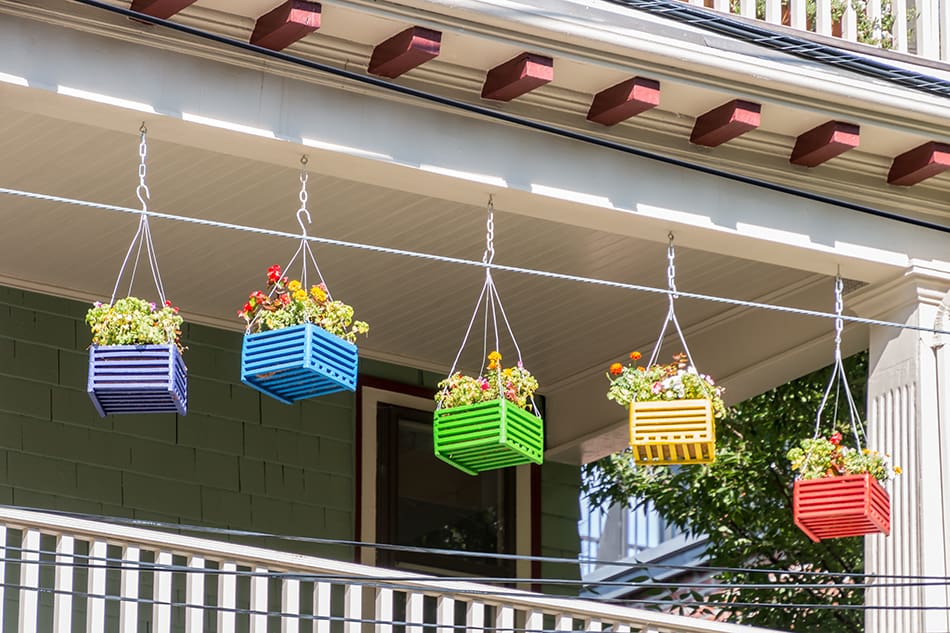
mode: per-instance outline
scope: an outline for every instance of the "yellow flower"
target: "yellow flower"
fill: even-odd
[[[317,285],[313,285],[311,289],[311,295],[319,302],[324,302],[327,298],[327,292]]]
[[[894,470],[895,475],[899,475],[902,474],[902,470],[901,467],[895,465]]]
[[[298,301],[306,301],[308,297],[307,292],[299,288],[299,282],[298,284],[298,288],[293,294],[293,298]]]
[[[296,280],[291,280],[287,286],[289,291],[295,293],[301,289],[302,285],[300,281]],[[295,296],[296,298],[296,293]]]
[[[500,353],[496,351],[492,351],[492,352],[488,354],[488,359],[492,361],[499,361],[503,358],[502,357]]]
[[[866,455],[870,454],[870,449],[866,448],[864,448],[863,451],[864,454]]]

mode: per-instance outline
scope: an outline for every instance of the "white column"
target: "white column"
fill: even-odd
[[[903,473],[886,486],[891,496],[891,535],[866,536],[865,549],[867,574],[950,577],[948,550],[950,539],[950,380],[950,336],[936,337],[933,333],[871,325],[868,394],[868,442],[871,447],[891,453],[893,464],[902,467]],[[950,269],[938,270],[929,264],[913,266],[900,278],[884,286],[856,293],[850,305],[861,316],[931,328],[941,318],[945,330],[950,328]],[[950,588],[945,583],[933,585],[868,589],[865,602],[871,606],[894,607],[923,607],[927,609],[868,609],[866,617],[866,633],[932,633],[950,631]],[[897,583],[900,579],[883,579],[888,583]]]

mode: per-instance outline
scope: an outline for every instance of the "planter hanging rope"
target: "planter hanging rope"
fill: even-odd
[[[629,410],[630,442],[635,462],[644,465],[690,464],[711,463],[715,457],[715,436],[714,413],[711,399],[713,391],[702,376],[698,383],[707,397],[703,398],[631,401]],[[674,236],[671,231],[668,236],[668,311],[646,367],[651,369],[658,360],[663,341],[671,322],[675,329],[691,371],[697,371],[675,312],[675,301],[678,297],[676,282]]]
[[[485,279],[463,338],[446,380],[441,383],[434,415],[434,448],[436,456],[468,474],[532,462],[539,464],[543,461],[543,424],[533,394],[537,384],[524,367],[522,355],[491,273],[491,265],[494,259],[494,202],[490,195],[487,207],[486,246],[482,259],[485,269]],[[482,356],[490,376],[466,377],[456,371],[477,320],[483,309]],[[499,320],[503,324],[517,356],[516,366],[503,370],[501,365]],[[461,402],[453,402],[455,391],[468,394]],[[444,406],[446,401],[452,402],[452,406]],[[489,352],[489,340],[494,344]]]
[[[838,274],[835,281],[835,351],[831,374],[816,414],[814,434],[810,443],[790,452],[794,468],[800,471],[794,483],[793,496],[793,514],[795,523],[814,541],[830,538],[856,536],[878,532],[890,534],[890,498],[872,469],[881,470],[877,475],[886,476],[887,468],[884,459],[865,448],[867,440],[863,425],[848,382],[841,351],[843,299],[843,282]],[[842,390],[855,445],[854,449],[840,447],[841,434],[835,431],[840,397]],[[835,392],[830,425],[832,433],[828,440],[819,439],[823,426],[823,419],[833,388]],[[855,462],[863,472],[853,472]],[[805,474],[818,476],[806,478]],[[812,473],[817,468],[822,472]]]
[[[89,372],[87,390],[99,414],[175,412],[184,415],[187,409],[187,374],[178,343],[180,318],[166,297],[150,230],[148,203],[150,192],[146,183],[147,129],[144,123],[140,126],[138,181],[136,195],[142,206],[138,227],[120,267],[108,306],[96,303],[87,318],[94,331],[94,343],[101,338],[110,340],[90,347]],[[159,300],[158,305],[132,297],[134,282],[144,251]],[[155,337],[129,332],[132,328],[142,324],[158,330],[160,342]],[[131,260],[129,283],[125,298],[117,301],[120,285]],[[116,337],[129,344],[115,343]]]
[[[355,391],[358,368],[358,350],[355,344],[324,329],[329,323],[321,317],[323,306],[331,306],[335,309],[350,309],[333,300],[311,248],[305,222],[309,225],[307,156],[302,156],[301,161],[299,202],[296,218],[301,230],[301,237],[297,250],[283,269],[273,265],[268,273],[272,288],[260,304],[270,307],[258,310],[248,321],[242,349],[242,382],[286,404],[299,400],[341,391]],[[293,324],[266,324],[266,316],[291,306],[303,312]],[[288,282],[284,273],[292,270],[300,258],[300,279]],[[310,280],[318,280],[319,284],[309,286]],[[259,331],[251,333],[255,325]],[[351,318],[343,324],[349,326]]]

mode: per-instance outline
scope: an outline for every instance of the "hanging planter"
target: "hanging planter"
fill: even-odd
[[[708,399],[685,399],[665,401],[635,401],[630,404],[630,443],[636,463],[656,465],[712,463],[715,455],[715,428],[712,402]]]
[[[437,457],[470,475],[484,471],[530,463],[542,464],[543,460],[544,439],[543,422],[537,412],[532,399],[537,383],[533,376],[520,365],[513,368],[502,369],[498,352],[491,352],[485,374],[476,378],[455,373],[440,383],[436,398],[440,405],[433,415],[434,449]]]
[[[302,256],[301,279],[288,280],[279,265],[272,265],[267,271],[268,293],[257,291],[251,293],[247,302],[238,313],[248,324],[242,347],[241,376],[242,382],[286,404],[305,399],[342,391],[355,391],[358,369],[358,351],[355,341],[358,334],[367,334],[369,327],[367,323],[353,320],[354,311],[352,307],[331,297],[309,245],[302,215],[311,220],[307,210],[306,171],[301,171],[301,207],[296,214],[302,231],[301,244],[285,269],[290,269],[298,257]],[[313,267],[319,283],[308,287],[308,265]],[[306,165],[306,156],[301,162]]]
[[[793,515],[795,524],[814,542],[824,539],[865,535],[876,533],[890,534],[890,497],[878,480],[868,472],[862,474],[834,476],[809,480],[800,479],[795,481],[793,492]]]
[[[147,202],[149,191],[145,183],[146,131],[144,124],[141,129],[138,197],[143,207],[138,228],[122,264],[110,301],[104,304],[97,301],[87,312],[86,321],[93,333],[89,356],[87,391],[99,415],[121,414],[176,413],[184,416],[187,411],[187,377],[180,340],[182,320],[179,309],[166,300],[149,228]],[[159,298],[158,304],[132,296],[116,299],[119,286],[132,253],[136,254],[128,289],[130,294],[143,250],[146,255]]]
[[[519,349],[492,278],[490,266],[494,255],[493,238],[494,230],[492,197],[488,202],[486,250],[482,260],[486,265],[485,280],[466,333],[447,378],[439,383],[436,396],[437,408],[433,417],[433,441],[435,456],[471,476],[484,471],[531,463],[543,464],[544,426],[533,397],[539,383],[524,366]],[[488,349],[490,332],[494,333],[494,351],[488,354],[483,371],[477,376],[465,375],[455,371],[475,322],[483,306],[484,301],[484,337],[482,349]],[[499,352],[499,326],[502,322],[518,355],[516,365],[506,368],[502,366],[502,356]]]
[[[629,432],[631,452],[636,465],[708,464],[715,460],[715,418],[725,414],[725,406],[721,396],[723,389],[715,384],[712,378],[696,370],[675,314],[674,301],[676,297],[673,238],[670,233],[668,252],[669,309],[649,361],[643,367],[637,364],[642,355],[636,351],[630,354],[631,364],[612,363],[607,376],[611,383],[606,397],[629,409]],[[675,355],[671,364],[657,364],[658,354],[668,326],[672,321],[685,353]]]
[[[793,490],[793,521],[812,541],[877,533],[890,534],[890,498],[882,484],[901,472],[900,467],[891,467],[888,455],[862,447],[862,439],[866,440],[864,429],[845,374],[840,346],[843,323],[842,281],[838,276],[835,287],[836,307],[835,363],[817,412],[814,437],[799,440],[799,445],[789,450],[787,454],[792,470],[798,473]],[[835,384],[836,388],[830,426],[837,427],[838,394],[843,393],[848,410],[854,447],[842,446],[843,434],[837,430],[826,438],[820,436],[824,411]]]

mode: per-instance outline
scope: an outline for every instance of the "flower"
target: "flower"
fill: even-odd
[[[358,335],[368,333],[369,326],[366,322],[353,320],[354,312],[352,307],[340,301],[331,300],[324,284],[312,286],[309,293],[299,280],[290,280],[282,274],[280,266],[274,265],[267,269],[268,286],[273,286],[269,294],[256,290],[249,294],[249,300],[237,314],[248,323],[248,331],[261,332],[312,323],[332,334],[350,342],[355,342]]]
[[[168,301],[160,309],[155,303],[134,297],[127,297],[117,300],[112,304],[95,303],[87,312],[85,321],[91,328],[93,345],[158,345],[175,344],[181,352],[185,350],[180,342],[180,330],[183,320],[178,314],[179,310]]]
[[[715,417],[722,417],[725,413],[725,406],[722,398],[723,388],[715,385],[711,377],[700,373],[688,363],[688,359],[685,354],[678,354],[672,357],[674,362],[664,365],[659,364],[648,367],[630,364],[612,363],[607,376],[610,382],[606,397],[625,407],[636,401],[699,399],[710,399]],[[633,352],[628,356],[635,361],[643,357],[637,352]]]
[[[890,467],[888,458],[876,451],[865,448],[859,450],[845,446],[841,446],[842,436],[840,432],[836,432],[827,438],[812,438],[802,439],[797,446],[788,451],[787,456],[791,463],[792,470],[799,471],[801,478],[807,480],[838,476],[869,473],[881,482],[889,480],[892,475],[899,475],[903,470],[899,467]]]
[[[497,400],[503,398],[524,409],[531,409],[533,404],[531,400],[538,387],[538,381],[519,361],[515,367],[503,368],[500,363],[502,356],[495,350],[487,356],[486,374],[475,377],[456,372],[439,383],[435,399],[443,409]]]

